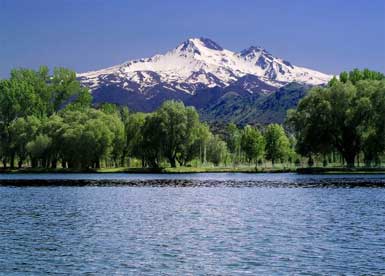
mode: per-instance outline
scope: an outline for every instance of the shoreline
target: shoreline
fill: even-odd
[[[363,177],[353,178],[332,178],[322,180],[310,178],[305,179],[269,180],[264,179],[260,180],[245,180],[229,179],[223,180],[203,179],[205,180],[197,179],[127,179],[0,179],[0,187],[87,187],[166,187],[185,188],[214,187],[247,188],[385,188],[385,178],[377,178],[371,179]]]
[[[34,169],[30,168],[14,169],[0,169],[0,174],[37,174],[41,173],[62,174],[81,174],[85,173],[96,174],[111,174],[115,173],[140,174],[186,174],[209,173],[244,173],[248,174],[257,173],[255,174],[264,173],[272,173],[276,174],[283,173],[294,173],[306,175],[319,174],[385,174],[385,168],[343,168],[345,167],[327,168],[319,167],[307,168],[262,168],[234,167],[188,167],[166,168],[152,169],[154,168],[132,168],[120,167],[118,168],[86,169],[87,170],[77,169],[64,169],[60,168],[56,169],[47,168],[41,169],[42,168]]]

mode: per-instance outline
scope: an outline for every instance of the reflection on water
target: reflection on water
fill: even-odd
[[[208,188],[142,187],[59,187],[0,187],[0,271],[5,274],[20,273],[44,274],[50,272],[74,274],[79,273],[138,275],[235,275],[319,273],[323,275],[350,274],[385,274],[385,190],[376,188],[336,189],[239,188],[223,187]]]

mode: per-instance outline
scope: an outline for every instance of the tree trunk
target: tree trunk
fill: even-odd
[[[98,158],[96,161],[96,168],[99,169],[100,169],[100,161]]]
[[[12,153],[10,161],[10,165],[11,169],[14,169],[15,167],[15,155],[13,154]]]
[[[36,159],[35,158],[31,158],[31,166],[32,168],[36,168],[37,164]]]
[[[203,159],[203,163],[206,164],[207,160],[207,149],[205,144],[204,146]]]
[[[356,154],[352,152],[347,152],[349,153],[344,154],[344,158],[347,164],[348,169],[349,168],[353,168],[355,165],[355,158]]]
[[[175,168],[176,166],[176,162],[175,158],[171,157],[167,158],[169,159],[170,164],[172,168]]]

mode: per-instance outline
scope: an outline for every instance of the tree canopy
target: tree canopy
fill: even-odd
[[[0,157],[4,167],[22,166],[85,169],[115,166],[129,166],[134,162],[144,167],[159,168],[163,166],[220,165],[252,164],[256,166],[270,160],[273,165],[279,162],[283,164],[300,161],[301,156],[312,158],[319,155],[324,157],[336,153],[343,157],[347,165],[352,166],[361,154],[368,165],[379,164],[385,150],[385,79],[383,74],[369,70],[344,72],[331,80],[327,86],[320,86],[312,88],[306,97],[301,100],[296,110],[289,111],[286,129],[281,125],[275,124],[254,126],[250,125],[238,126],[232,123],[225,127],[211,129],[209,125],[200,121],[199,115],[195,108],[186,106],[180,101],[166,101],[153,113],[138,113],[130,111],[127,107],[107,103],[92,106],[92,94],[76,80],[76,72],[63,68],[54,68],[51,75],[47,67],[42,66],[38,70],[22,69],[12,70],[9,79],[0,80]]]
[[[385,116],[384,112],[385,102],[385,80],[383,74],[367,70],[361,71],[356,69],[348,73],[342,72],[339,80],[333,78],[327,87],[314,87],[305,98],[301,100],[296,110],[289,111],[288,124],[294,129],[297,139],[297,149],[302,155],[325,154],[336,151],[342,155],[348,166],[354,166],[356,158],[360,152],[364,152],[367,163],[375,161],[384,150],[385,137],[384,132]]]

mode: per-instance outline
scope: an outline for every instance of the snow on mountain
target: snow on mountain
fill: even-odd
[[[254,46],[237,53],[223,48],[213,41],[206,38],[190,38],[174,49],[162,55],[156,55],[152,57],[134,60],[110,68],[78,74],[79,78],[83,84],[88,86],[93,90],[106,86],[115,86],[126,90],[145,94],[155,87],[162,87],[170,91],[185,92],[191,94],[200,89],[218,86],[223,87],[241,83],[251,93],[255,93],[257,89],[253,85],[258,83],[258,87],[262,87],[260,92],[267,92],[291,82],[296,82],[313,85],[326,83],[332,76],[309,69],[293,65],[287,61],[273,56],[263,48]],[[252,82],[246,83],[249,78]]]

